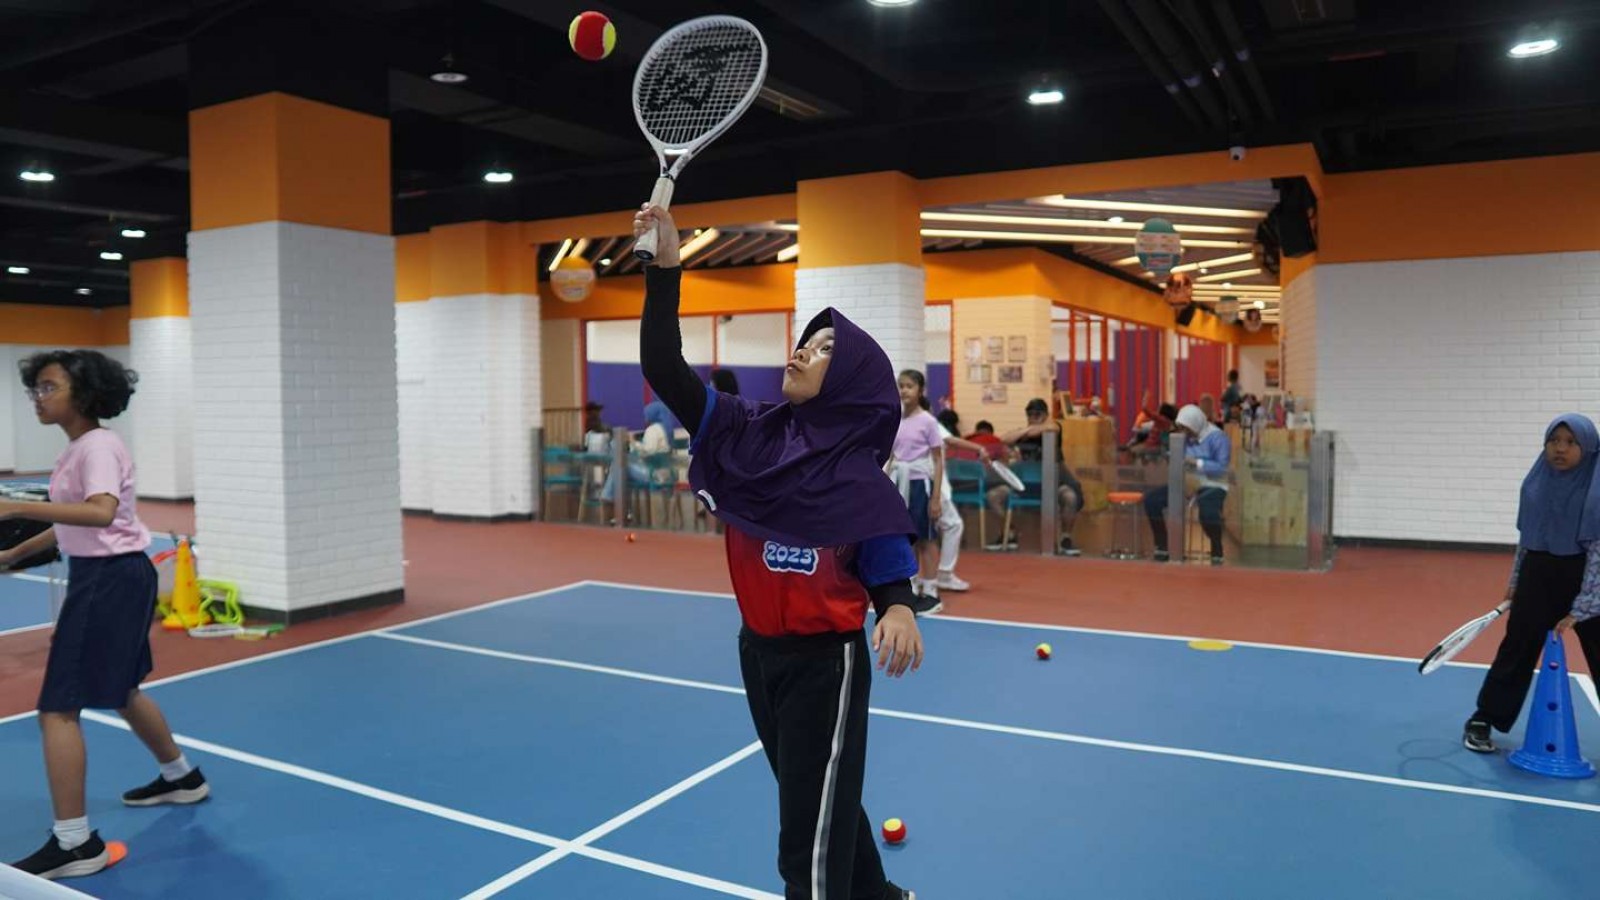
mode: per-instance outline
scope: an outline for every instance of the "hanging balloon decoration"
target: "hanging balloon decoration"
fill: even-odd
[[[1167,276],[1180,261],[1183,253],[1180,237],[1172,224],[1164,219],[1154,218],[1147,221],[1137,234],[1135,240],[1136,255],[1141,265],[1159,279]]]

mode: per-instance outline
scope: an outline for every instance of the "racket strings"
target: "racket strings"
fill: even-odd
[[[739,25],[718,23],[684,34],[665,47],[640,73],[637,99],[642,123],[649,134],[667,146],[684,147],[716,129],[729,115],[738,110],[763,70],[763,47],[758,37]]]

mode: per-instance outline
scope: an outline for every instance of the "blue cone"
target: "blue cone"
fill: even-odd
[[[1533,773],[1552,777],[1578,779],[1592,777],[1597,772],[1582,756],[1579,749],[1567,665],[1561,637],[1552,631],[1548,637],[1535,689],[1535,694],[1523,746],[1509,757],[1512,765]]]

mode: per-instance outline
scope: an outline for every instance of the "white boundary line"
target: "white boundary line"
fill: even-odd
[[[46,629],[53,627],[53,623],[42,623],[37,625],[20,626],[15,628],[4,630],[0,630],[0,637]]]
[[[548,852],[468,895],[463,900],[486,900],[594,842],[760,751],[763,745],[756,741],[585,833],[562,847]],[[742,897],[762,898],[775,896],[717,880],[698,878],[687,883],[719,890]],[[686,878],[666,876],[683,882]]]
[[[1340,769],[1146,743],[1100,738],[1077,734],[994,724],[975,721],[872,707],[868,710],[873,715],[1010,735],[1151,754],[1203,760],[1278,771],[1312,775],[1427,791],[1501,800],[1599,813],[1600,805],[1487,789],[1466,787],[1376,775]],[[744,693],[738,689],[712,683],[681,679],[668,679],[647,673],[557,660],[554,665],[651,682],[665,682],[687,687],[724,693]],[[544,665],[552,662],[544,658],[484,649],[465,645],[380,633],[376,637],[413,643],[451,651]]]
[[[68,579],[60,578],[53,578],[49,576],[38,575],[22,572],[11,572],[6,574],[8,577],[22,581],[44,583],[66,584]]]
[[[595,840],[760,750],[759,742],[746,747],[572,841],[479,816],[290,763],[273,759],[176,733],[173,738],[180,746],[311,782],[430,816],[551,848],[537,860],[549,859],[548,865],[567,855],[576,854],[665,878],[751,900],[782,900],[767,892],[587,846],[585,842]],[[80,717],[99,724],[131,732],[131,728],[117,716],[86,710]],[[494,894],[516,882],[500,880]],[[481,890],[472,897],[489,897]],[[538,870],[532,868],[521,878]]]

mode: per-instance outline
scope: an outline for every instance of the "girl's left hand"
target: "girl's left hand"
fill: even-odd
[[[1569,629],[1575,625],[1577,621],[1574,615],[1569,614],[1557,623],[1554,629],[1556,634],[1560,635],[1565,633]]]
[[[942,509],[942,501],[936,496],[929,502],[929,511],[930,519],[937,520],[941,517]]]

